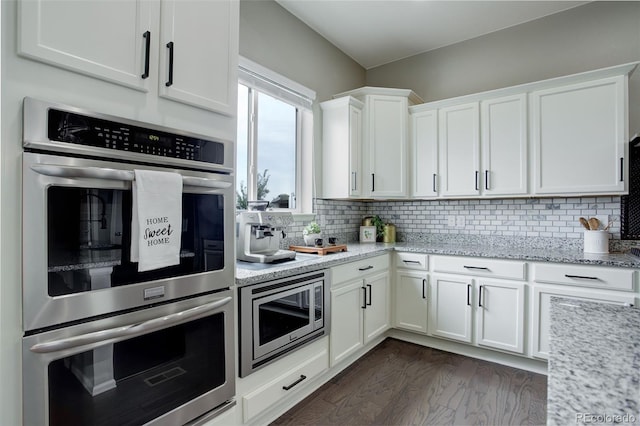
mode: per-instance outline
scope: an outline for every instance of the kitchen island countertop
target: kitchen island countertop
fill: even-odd
[[[640,424],[640,309],[624,306],[553,297],[551,303],[550,352],[548,378],[547,425],[555,425],[594,423],[615,423]]]
[[[420,253],[435,255],[447,255],[532,261],[631,268],[640,268],[640,258],[624,253],[594,254],[583,253],[579,250],[564,250],[548,248],[536,248],[505,246],[476,245],[453,243],[449,244],[437,243],[348,243],[346,252],[328,254],[324,256],[310,255],[305,255],[303,260],[276,264],[260,269],[252,268],[241,262],[237,262],[236,273],[236,285],[247,285],[332,267],[344,263],[382,254],[388,251],[396,251]]]

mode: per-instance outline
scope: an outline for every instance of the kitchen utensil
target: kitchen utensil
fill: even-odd
[[[579,221],[585,228],[585,229],[589,230],[591,229],[588,222],[584,217],[580,217],[579,220]]]
[[[597,218],[593,217],[591,218],[589,218],[588,222],[590,230],[598,230],[600,226],[600,222]]]
[[[604,229],[605,231],[609,230],[610,227],[613,226],[613,221],[609,221],[607,225]]]

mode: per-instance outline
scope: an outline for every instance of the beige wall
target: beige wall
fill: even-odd
[[[377,86],[411,88],[427,101],[442,99],[561,76],[640,60],[640,2],[595,2],[464,42],[428,52],[366,71],[366,85]],[[632,77],[630,84],[630,133],[640,132],[640,69]]]
[[[363,86],[365,81],[365,70],[358,64],[275,2],[270,0],[240,0],[240,55],[283,75],[317,92],[317,101],[329,100],[333,94]]]

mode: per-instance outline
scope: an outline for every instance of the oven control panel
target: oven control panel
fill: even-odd
[[[50,141],[69,143],[115,150],[139,153],[155,156],[166,157],[218,164],[224,164],[224,144],[215,141],[197,138],[120,123],[95,117],[87,116],[51,108],[48,112],[48,137]]]

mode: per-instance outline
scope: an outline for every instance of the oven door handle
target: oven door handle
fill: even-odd
[[[29,349],[33,352],[38,353],[51,353],[113,339],[117,339],[122,337],[131,338],[146,334],[157,329],[166,328],[170,326],[177,325],[189,320],[194,320],[206,316],[211,312],[229,303],[233,298],[229,296],[216,301],[205,304],[183,311],[156,318],[140,323],[94,332],[72,337],[35,344]]]
[[[136,178],[134,172],[130,170],[122,170],[107,168],[89,167],[64,166],[45,164],[33,164],[30,169],[42,175],[57,177],[68,178],[87,178],[122,181],[132,181]],[[220,181],[206,178],[187,176],[183,176],[183,185],[188,186],[224,189],[231,187],[231,182]]]

